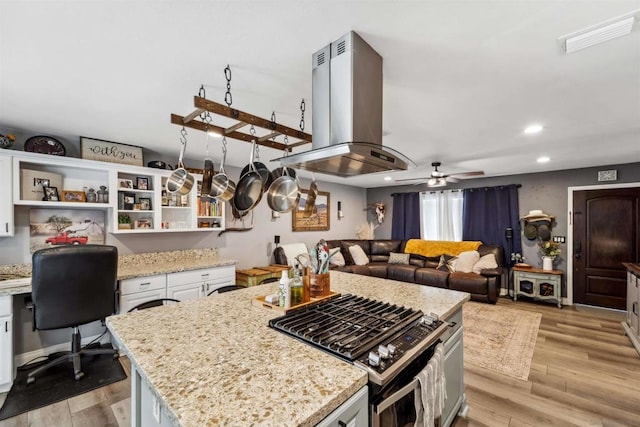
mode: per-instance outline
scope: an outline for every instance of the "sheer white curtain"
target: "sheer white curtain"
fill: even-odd
[[[462,191],[456,190],[442,190],[442,191],[421,192],[421,234],[423,239],[432,240],[462,241],[462,236],[463,195]]]

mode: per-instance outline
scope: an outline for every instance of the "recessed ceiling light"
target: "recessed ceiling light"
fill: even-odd
[[[535,134],[541,132],[543,128],[543,126],[538,124],[534,124],[525,128],[524,133],[527,134]]]
[[[219,133],[215,131],[210,130],[210,131],[207,132],[209,136],[214,137],[219,137],[223,136]]]
[[[392,179],[392,177],[390,176],[385,176],[384,179],[384,181],[391,181]]]
[[[539,163],[546,163],[550,161],[550,158],[547,156],[542,156],[537,159],[538,164]]]

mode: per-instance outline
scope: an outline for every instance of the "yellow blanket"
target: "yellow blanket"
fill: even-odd
[[[416,239],[409,239],[406,245],[404,252],[418,254],[427,257],[435,257],[444,254],[453,256],[457,256],[462,252],[476,250],[483,243],[478,241],[464,241],[460,242],[448,241],[436,241]]]

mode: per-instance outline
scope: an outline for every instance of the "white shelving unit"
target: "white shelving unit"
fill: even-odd
[[[108,211],[106,225],[107,231],[114,234],[214,231],[224,230],[224,202],[217,205],[218,210],[215,216],[198,216],[199,200],[196,187],[175,206],[163,205],[163,190],[171,171],[39,154],[15,152],[10,156],[3,153],[0,157],[2,179],[0,183],[0,196],[7,192],[7,197],[1,197],[0,204],[0,225],[8,230],[0,230],[0,236],[13,235],[13,207],[18,205],[42,208],[87,209],[102,209]],[[105,185],[110,193],[108,203],[96,203],[65,201],[47,201],[41,200],[42,195],[34,192],[32,187],[39,174],[45,179],[50,177],[57,180],[58,194],[62,198],[62,191],[83,191],[90,186],[96,190]],[[122,215],[128,215],[132,220],[130,229],[119,229],[118,218]],[[139,179],[146,180],[146,188],[138,188]],[[130,188],[121,187],[124,179],[131,183]],[[123,200],[126,195],[129,205],[123,206]],[[209,227],[201,227],[203,221],[208,222]],[[194,175],[195,180],[201,179],[200,175]],[[142,209],[147,203],[150,209]]]

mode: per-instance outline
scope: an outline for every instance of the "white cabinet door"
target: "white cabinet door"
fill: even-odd
[[[142,303],[157,299],[166,298],[166,290],[163,286],[163,288],[140,292],[132,294],[122,295],[120,297],[120,302],[119,313],[127,313],[131,309]]]
[[[179,285],[171,286],[167,288],[167,297],[182,301],[192,300],[200,298],[204,295],[204,290],[205,286],[203,282],[198,282],[200,283],[195,283]]]
[[[14,236],[14,225],[13,214],[14,210],[12,192],[12,175],[13,171],[12,164],[12,158],[9,156],[0,156],[0,236]]]
[[[13,350],[12,345],[13,341],[12,332],[12,315],[7,316],[0,316],[0,392],[4,392],[10,389],[13,378]]]
[[[336,409],[324,419],[316,425],[318,427],[369,427],[368,389],[366,385]]]

